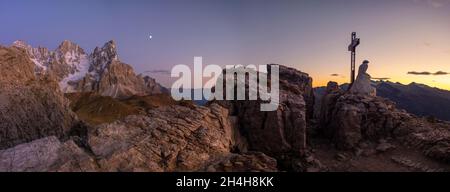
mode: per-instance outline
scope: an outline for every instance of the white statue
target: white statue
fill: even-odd
[[[371,77],[367,72],[369,61],[365,60],[359,67],[357,77],[352,86],[350,89],[350,93],[357,94],[368,95],[372,96],[376,96],[376,90],[375,88],[371,86]]]

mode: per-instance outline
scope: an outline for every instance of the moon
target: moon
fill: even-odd
[[[149,35],[149,36],[150,41],[153,37],[152,35]]]

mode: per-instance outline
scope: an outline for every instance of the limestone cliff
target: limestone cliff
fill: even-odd
[[[66,137],[71,130],[81,125],[74,113],[69,110],[68,102],[59,89],[54,77],[50,74],[38,76],[35,76],[35,66],[23,50],[15,48],[10,48],[0,47],[0,139],[0,148],[4,148],[9,147],[43,137],[54,135],[60,138]]]

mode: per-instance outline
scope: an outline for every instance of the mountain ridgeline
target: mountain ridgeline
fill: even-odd
[[[112,40],[104,44],[103,47],[96,47],[93,52],[89,54],[76,44],[65,39],[53,52],[43,47],[34,48],[23,41],[15,41],[12,46],[24,50],[30,59],[35,65],[34,71],[38,75],[49,75],[56,79],[59,83],[60,88],[64,93],[85,92],[94,92],[104,96],[109,96],[115,98],[127,98],[136,95],[140,96],[154,94],[164,93],[168,91],[156,82],[153,78],[136,74],[131,66],[120,61],[116,48],[116,43]]]
[[[407,85],[399,83],[395,83],[388,81],[373,81],[371,85],[377,89],[377,96],[383,97],[391,100],[395,102],[397,107],[419,116],[434,117],[438,119],[450,121],[450,91],[444,90],[413,82]],[[321,95],[323,95],[326,87],[319,87],[314,89],[316,97],[316,102],[320,102]],[[348,87],[348,84],[343,84],[340,88],[345,91]]]

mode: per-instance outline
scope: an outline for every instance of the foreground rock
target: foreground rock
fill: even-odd
[[[98,168],[93,158],[76,145],[72,140],[63,143],[58,140],[58,138],[52,136],[33,141],[29,143],[22,144],[6,150],[0,151],[0,171],[16,172],[31,171],[29,172],[42,171],[96,171]]]
[[[0,139],[0,149],[14,146],[18,144],[53,135],[62,138],[66,137],[71,130],[78,129],[81,125],[74,113],[69,110],[69,106],[67,101],[58,89],[58,85],[51,75],[35,76],[33,63],[21,49],[0,47]]]
[[[261,153],[234,154],[230,152],[234,146],[233,133],[233,128],[228,117],[228,110],[213,103],[210,107],[184,106],[179,105],[164,107],[149,111],[149,115],[132,115],[122,120],[109,124],[103,124],[89,131],[87,144],[79,146],[75,144],[79,139],[61,142],[55,137],[50,137],[19,145],[13,148],[0,151],[0,171],[159,171],[270,171],[277,171],[277,164],[275,160]]]
[[[232,154],[218,161],[210,163],[203,171],[212,172],[274,172],[278,171],[277,166],[277,162],[275,159],[268,156],[262,153],[258,152],[250,152],[243,154]]]
[[[440,121],[417,117],[395,107],[394,103],[384,98],[366,95],[359,95],[344,93],[338,91],[329,93],[325,95],[322,101],[321,120],[321,128],[326,137],[331,138],[339,149],[356,149],[363,142],[371,141],[374,142],[380,141],[376,151],[387,151],[395,147],[390,144],[385,142],[385,138],[393,138],[405,145],[414,147],[423,150],[424,154],[430,157],[447,162],[450,160],[450,124]]]
[[[394,104],[388,100],[378,97],[374,97],[363,95],[344,94],[342,95],[336,94],[338,95],[329,95],[324,97],[321,119],[323,130],[326,135],[334,140],[339,147],[344,148],[351,148],[357,145],[361,140],[366,139],[375,141],[384,137],[391,136],[392,131],[397,127],[399,123],[408,118],[410,118],[410,115],[401,111],[395,110]]]
[[[101,159],[99,163],[102,169],[109,171],[183,171],[199,169],[203,163],[214,160],[216,158],[229,155],[232,144],[232,128],[227,116],[228,111],[217,105],[213,105],[209,108],[199,107],[190,107],[174,106],[150,111],[148,116],[129,116],[122,121],[118,121],[114,123],[100,126],[90,132],[89,137],[89,144],[94,154]]]

